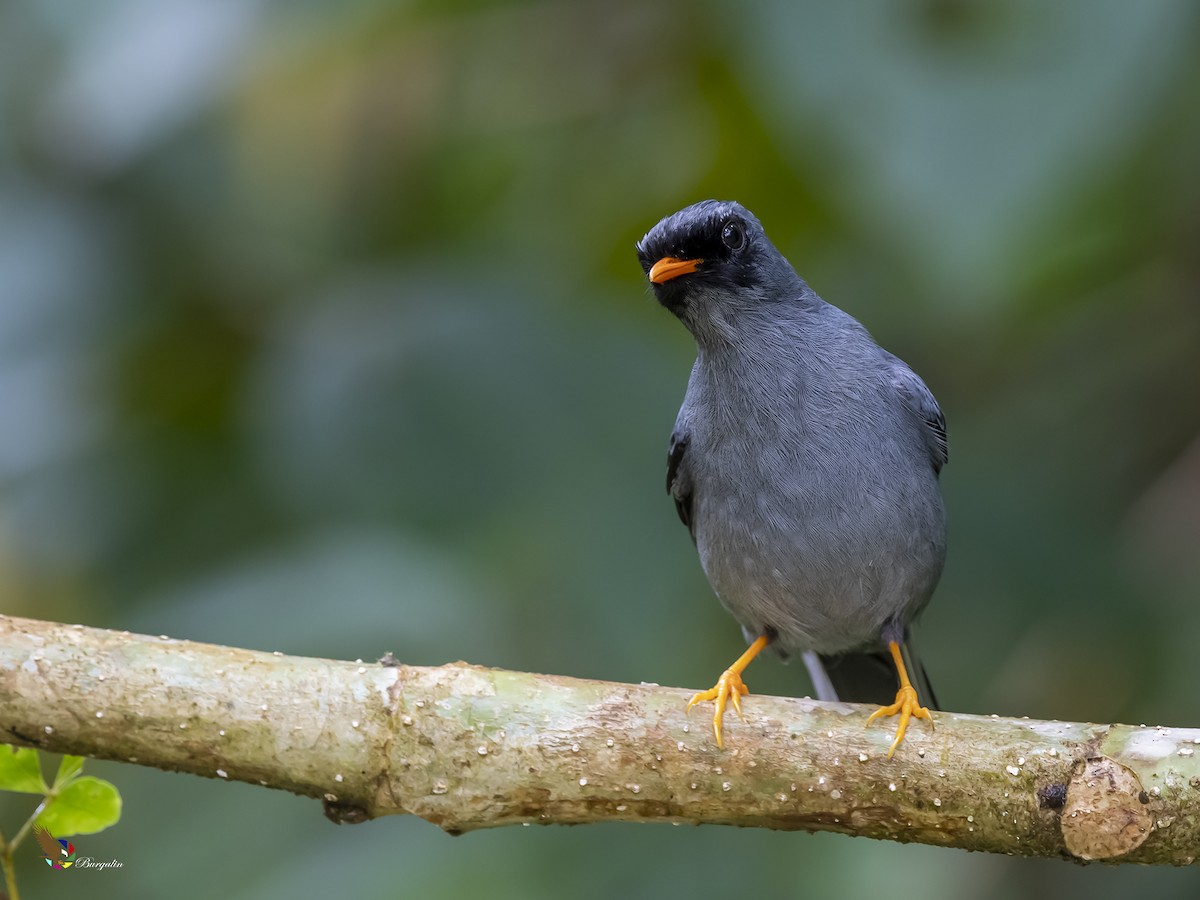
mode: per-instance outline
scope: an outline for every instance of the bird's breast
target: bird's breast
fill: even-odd
[[[729,434],[696,455],[693,504],[694,533],[701,563],[716,593],[736,618],[752,631],[769,626],[780,633],[787,647],[835,652],[872,640],[885,618],[925,603],[940,572],[944,551],[944,528],[940,495],[932,472],[924,478],[906,468],[903,456],[879,445],[824,442],[798,428],[780,430],[764,440],[750,431]]]

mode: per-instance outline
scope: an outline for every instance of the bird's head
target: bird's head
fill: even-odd
[[[637,244],[638,258],[658,300],[687,326],[699,340],[722,334],[736,335],[741,320],[762,318],[773,304],[795,301],[805,289],[803,283],[767,237],[757,218],[737,202],[708,200],[697,203],[661,220]]]

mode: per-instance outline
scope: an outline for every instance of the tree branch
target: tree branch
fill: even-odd
[[[279,788],[324,800],[327,815],[342,822],[398,813],[413,813],[453,833],[515,823],[585,823],[610,820],[709,823],[842,833],[1010,854],[1189,865],[1200,852],[1200,730],[1034,721],[938,713],[936,734],[916,723],[893,759],[886,760],[891,728],[864,728],[865,707],[753,695],[745,701],[746,721],[728,723],[725,751],[715,748],[708,716],[684,716],[688,691],[486,669],[459,662],[431,669],[311,659],[0,616],[0,741]]]

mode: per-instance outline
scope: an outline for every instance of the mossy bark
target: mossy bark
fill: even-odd
[[[507,824],[661,821],[819,830],[1009,854],[1189,865],[1200,851],[1200,730],[1037,721],[937,712],[935,732],[916,722],[892,760],[885,758],[892,733],[886,722],[864,728],[868,707],[753,695],[744,700],[745,721],[727,720],[725,750],[716,748],[708,716],[683,713],[689,690],[609,683],[451,664],[429,668],[304,658],[0,616],[0,741],[279,788],[324,800],[326,814],[342,822],[390,814],[413,813],[453,833]]]

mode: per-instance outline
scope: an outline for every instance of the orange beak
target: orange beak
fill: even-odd
[[[671,257],[664,257],[655,263],[649,271],[648,278],[652,283],[660,284],[682,275],[696,271],[703,261],[702,259],[683,260]]]

